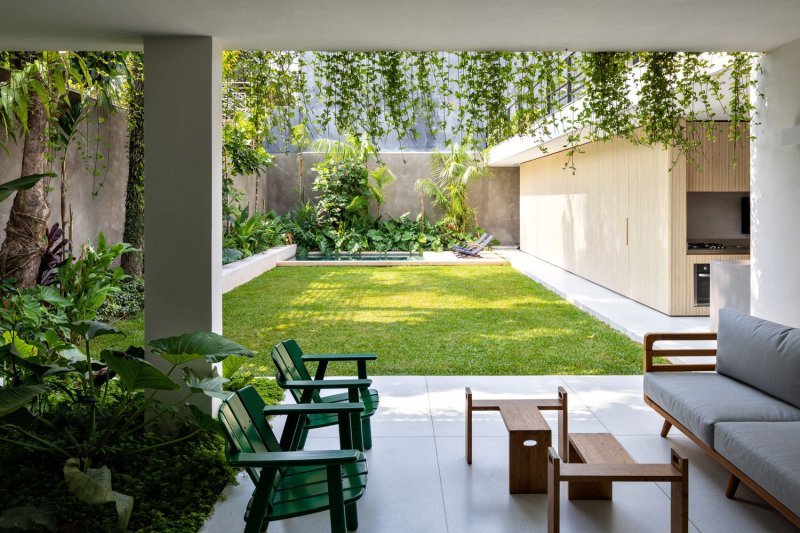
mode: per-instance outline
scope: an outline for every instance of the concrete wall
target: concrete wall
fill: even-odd
[[[244,192],[242,203],[250,207],[250,212],[252,215],[255,211],[264,212],[269,211],[267,196],[267,175],[257,177],[255,176],[233,176],[234,186]]]
[[[102,231],[108,242],[121,242],[124,226],[124,202],[128,171],[127,150],[127,129],[125,112],[118,112],[99,124],[94,114],[81,126],[82,136],[80,143],[74,141],[68,153],[67,183],[68,187],[68,203],[72,205],[74,220],[74,243],[76,247],[88,241],[95,242],[98,232]],[[21,177],[22,143],[15,145],[11,142],[9,148],[10,156],[0,149],[0,183]],[[53,164],[59,178],[48,180],[51,191],[48,196],[51,209],[48,226],[60,221],[60,154]],[[13,200],[13,196],[0,204],[0,241],[5,240],[5,230]],[[93,175],[95,168],[94,154],[99,152],[103,157],[97,161],[98,176]],[[84,151],[88,157],[86,161],[81,157]],[[96,144],[99,130],[100,142]]]
[[[800,125],[800,39],[769,52],[764,56],[758,89],[765,95],[758,103],[758,124],[754,125],[755,140],[751,147],[751,186],[752,200],[751,223],[751,286],[752,292],[751,311],[753,315],[800,328],[800,246],[797,246],[800,221],[800,144],[783,145],[781,138],[783,130]]]
[[[476,208],[478,223],[488,231],[492,233],[504,244],[515,244],[519,242],[519,168],[494,168],[490,177],[473,182],[470,186],[470,202]],[[381,160],[388,165],[397,176],[396,180],[384,188],[385,202],[381,209],[384,216],[398,217],[407,212],[414,218],[424,209],[427,217],[437,218],[440,214],[431,204],[427,197],[422,199],[415,189],[414,184],[417,179],[430,176],[430,152],[381,153]],[[268,188],[267,207],[281,214],[294,209],[300,202],[302,197],[309,199],[314,197],[316,193],[312,190],[315,174],[311,168],[324,158],[320,153],[275,155],[274,167],[269,168],[267,175]],[[373,205],[373,213],[377,215],[377,211]],[[299,172],[302,165],[302,180]]]

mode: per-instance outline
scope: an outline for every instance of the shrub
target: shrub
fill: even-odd
[[[100,321],[109,321],[116,320],[128,317],[140,312],[144,309],[144,279],[136,277],[126,276],[120,280],[119,291],[111,293],[100,308],[97,314]]]

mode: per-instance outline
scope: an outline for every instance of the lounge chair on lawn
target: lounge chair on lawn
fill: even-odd
[[[453,246],[452,251],[458,256],[475,257],[479,257],[482,250],[491,243],[494,238],[495,237],[491,234],[486,233],[473,243],[467,244],[460,246]]]
[[[362,402],[365,408],[361,415],[363,443],[364,448],[370,449],[372,445],[370,417],[376,412],[379,402],[379,395],[377,390],[369,388],[371,380],[367,379],[366,361],[378,359],[375,354],[305,354],[296,342],[291,339],[277,344],[270,353],[278,371],[276,378],[280,387],[289,389],[297,404],[332,404],[352,402]],[[302,425],[298,435],[297,449],[303,449],[308,430],[338,424],[338,419],[335,414],[308,414],[300,421]],[[327,366],[330,361],[356,361],[358,379],[324,379]],[[313,381],[305,362],[318,362],[317,370]],[[345,389],[349,392],[324,396],[320,395],[322,390]]]

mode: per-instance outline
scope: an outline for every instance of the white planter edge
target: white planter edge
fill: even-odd
[[[292,244],[284,246],[272,248],[264,252],[223,266],[222,269],[222,292],[226,293],[275,267],[278,261],[284,261],[294,256],[296,252],[296,244]]]

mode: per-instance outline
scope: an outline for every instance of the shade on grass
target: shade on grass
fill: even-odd
[[[507,266],[433,267],[279,267],[224,295],[224,334],[258,352],[251,366],[257,375],[272,375],[275,371],[268,354],[277,341],[295,338],[307,353],[376,352],[380,358],[368,366],[372,375],[535,375],[558,374],[636,374],[641,372],[641,346]],[[142,317],[117,324],[129,337],[112,341],[118,347],[142,341]],[[355,374],[351,366],[332,367],[331,373]]]
[[[275,373],[268,355],[274,343],[293,337],[307,353],[376,352],[380,359],[369,363],[370,374],[465,375],[632,374],[641,373],[641,346],[507,266],[415,267],[344,267],[276,268],[224,296],[224,334],[260,353],[254,361],[258,373]],[[339,366],[332,371],[354,374],[355,368]]]

